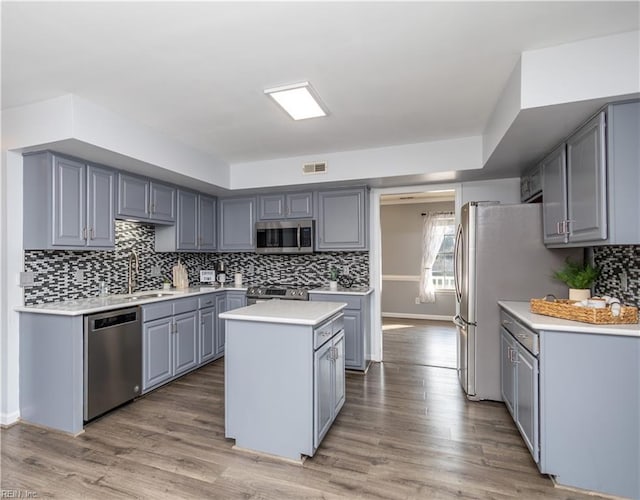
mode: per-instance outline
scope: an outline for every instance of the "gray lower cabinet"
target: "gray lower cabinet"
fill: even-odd
[[[25,155],[24,160],[24,226],[23,241],[25,249],[113,249],[115,244],[115,225],[114,221],[115,205],[115,172],[109,169],[45,152]]]
[[[344,333],[341,332],[315,352],[314,359],[314,447],[318,447],[345,402],[345,384]]]
[[[258,209],[259,207],[258,220],[284,219],[289,218],[313,218],[313,195],[310,191],[301,193],[292,193],[280,194],[262,195],[258,197]]]
[[[219,199],[218,230],[218,251],[253,251],[255,247],[256,197],[244,197],[240,198]]]
[[[316,192],[317,200],[316,249],[320,251],[327,250],[366,250],[368,246],[367,230],[368,220],[368,213],[367,192],[365,188],[324,191]]]
[[[222,292],[221,294],[210,294],[199,297],[199,321],[200,325],[199,346],[198,363],[202,364],[217,358],[216,340],[218,319],[217,316],[217,295],[224,296]]]
[[[342,302],[347,303],[347,307],[343,310],[344,316],[344,335],[345,365],[347,369],[362,371],[366,370],[368,363],[369,340],[370,324],[370,295],[331,294],[313,293],[309,294],[310,300],[317,301]]]
[[[640,134],[640,101],[610,104],[578,130],[542,162],[543,184],[544,240],[548,246],[636,245],[640,243],[640,220],[630,220],[628,214],[638,212],[637,194],[640,189],[640,149],[637,145]]]
[[[119,171],[118,175],[117,208],[116,217],[124,219],[129,218],[163,224],[176,222],[176,188],[160,183],[150,179],[125,173]]]
[[[198,366],[198,342],[199,338],[198,317],[198,298],[187,298],[156,303],[142,306],[143,328],[143,393],[152,389]]]
[[[205,195],[185,190],[177,189],[177,216],[175,225],[169,226],[155,227],[155,251],[169,252],[178,251],[213,251],[216,247],[216,199]]]
[[[502,393],[504,401],[536,463],[539,463],[539,431],[538,410],[539,406],[538,393],[538,360],[533,356],[508,332],[502,327],[501,332],[501,357],[502,361],[501,368]]]

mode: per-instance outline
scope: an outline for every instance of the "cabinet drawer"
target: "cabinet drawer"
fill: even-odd
[[[200,296],[198,300],[199,304],[199,306],[198,304],[199,309],[210,307],[212,307],[215,303],[215,294],[206,294],[208,295]]]
[[[310,294],[311,300],[317,301],[338,302],[347,303],[346,309],[351,309],[360,310],[362,307],[362,299],[360,296],[336,294],[318,294],[314,293]]]
[[[173,314],[179,314],[196,310],[198,307],[198,299],[196,297],[181,299],[173,301]]]
[[[536,357],[539,353],[539,341],[538,334],[534,331],[526,327],[505,311],[501,311],[500,320],[502,325],[508,332],[512,334],[514,338]]]
[[[173,315],[172,301],[164,301],[159,303],[147,305],[142,305],[142,312],[143,322],[146,322],[166,317]]]

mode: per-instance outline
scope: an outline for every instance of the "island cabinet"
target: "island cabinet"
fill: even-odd
[[[293,218],[313,218],[313,195],[310,191],[301,193],[294,193],[278,194],[262,195],[258,197],[258,205],[259,209],[258,220],[267,220]]]
[[[171,186],[146,178],[120,172],[118,176],[118,187],[117,218],[125,219],[129,218],[158,224],[169,224],[176,221],[176,189]]]
[[[637,217],[631,220],[629,214],[638,212],[637,194],[640,189],[640,149],[637,144],[640,133],[640,101],[611,104],[607,106],[572,135],[543,160],[540,166],[543,172],[543,186],[544,242],[548,246],[640,245],[640,221]]]
[[[343,250],[366,250],[368,246],[368,214],[367,191],[366,188],[345,189],[316,192],[317,202],[316,250],[320,251]]]
[[[221,314],[226,323],[225,374],[225,437],[235,439],[236,448],[252,450],[298,461],[305,455],[313,456],[345,402],[345,381],[344,374],[342,304],[302,301],[279,301],[271,300]]]
[[[229,311],[237,309],[246,306],[246,293],[237,291],[228,291],[224,294],[218,294],[216,297],[217,319],[215,341],[216,358],[224,355],[225,349],[225,321],[219,317],[220,314]]]
[[[256,197],[243,197],[240,198],[219,199],[218,227],[218,250],[234,252],[237,251],[253,251],[255,247]]]
[[[178,189],[177,194],[177,216],[176,225],[156,227],[155,234],[155,250],[162,252],[185,251],[212,251],[216,249],[216,198],[186,190]]]
[[[198,340],[199,336],[198,319],[198,298],[186,298],[142,306],[143,328],[143,371],[142,392],[146,392],[198,366]]]
[[[113,249],[115,244],[115,174],[113,170],[47,152],[24,155],[24,169],[23,178],[25,191],[24,202],[24,226],[23,241],[25,249],[67,249],[98,250]]]
[[[369,364],[370,313],[370,294],[324,293],[319,293],[311,291],[309,297],[311,301],[324,301],[346,303],[346,308],[344,309],[345,353],[345,367],[352,370],[365,371]]]
[[[640,382],[640,330],[638,325],[592,325],[536,315],[529,312],[528,303],[502,302],[501,322],[513,332],[512,325],[517,324],[536,335],[540,353],[535,357],[535,343],[526,344],[524,332],[511,334],[502,327],[502,389],[506,405],[542,473],[552,475],[558,484],[629,498],[640,498]]]

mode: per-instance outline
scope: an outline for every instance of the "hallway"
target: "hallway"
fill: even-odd
[[[456,331],[453,323],[444,321],[423,320],[400,318],[383,318],[383,361],[387,363],[394,363],[429,366],[456,369]]]

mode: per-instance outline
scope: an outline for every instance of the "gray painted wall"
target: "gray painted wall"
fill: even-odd
[[[381,205],[382,263],[383,280],[381,298],[382,314],[405,315],[447,316],[452,317],[455,313],[455,296],[453,292],[437,293],[436,302],[431,304],[414,304],[418,293],[419,281],[398,281],[385,279],[385,276],[408,276],[419,277],[421,263],[422,213],[430,211],[454,211],[454,202],[440,202],[436,203],[425,203],[386,205]]]

